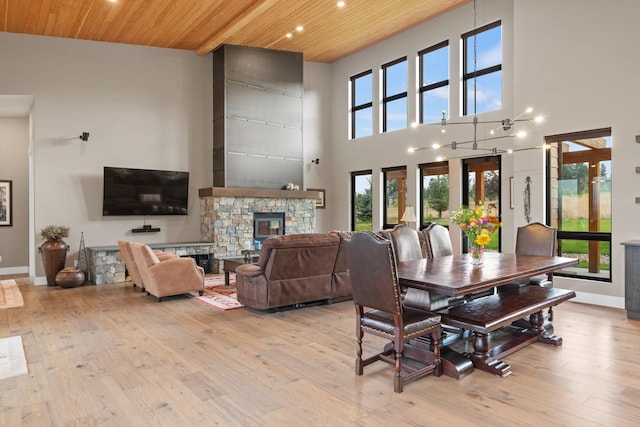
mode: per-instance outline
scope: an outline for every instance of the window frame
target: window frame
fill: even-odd
[[[371,134],[371,135],[356,136],[356,116],[358,112],[371,107],[371,120],[373,124],[373,70],[370,69],[350,77],[351,95],[351,104],[350,108],[351,122],[350,140],[373,135],[373,128]],[[356,104],[356,89],[357,85],[355,81],[371,74],[372,83],[371,88],[371,102],[360,104]]]
[[[419,107],[419,123],[424,124],[424,102],[423,98],[425,93],[434,90],[444,87],[448,87],[450,84],[450,77],[444,80],[425,85],[423,85],[424,79],[424,57],[428,54],[447,47],[447,56],[449,57],[450,54],[449,49],[449,41],[445,40],[437,44],[424,49],[418,52],[419,64],[419,81],[418,85]],[[447,76],[450,76],[450,70],[449,63],[447,63]],[[449,105],[450,92],[448,90],[447,103]],[[446,119],[446,112],[445,117]]]
[[[418,224],[421,230],[427,227],[424,221],[424,207],[425,197],[424,178],[427,176],[441,176],[445,175],[449,178],[450,174],[450,168],[448,160],[426,163],[418,165],[419,173],[419,213],[418,211],[420,221]],[[451,192],[449,186],[449,204],[450,202],[450,196]],[[448,228],[448,224],[443,226]]]
[[[479,77],[502,71],[503,56],[501,53],[501,64],[491,66],[482,69],[478,69],[467,72],[468,66],[468,62],[467,39],[498,27],[502,27],[501,20],[498,20],[468,32],[461,35],[463,56],[462,54],[462,97],[463,101],[462,104],[463,108],[462,115],[465,116],[472,114],[468,105],[468,84]],[[503,50],[502,36],[501,38],[501,52]],[[503,94],[501,89],[501,100]],[[476,110],[472,112],[476,115]]]
[[[387,120],[388,115],[387,110],[388,104],[390,103],[404,98],[406,106],[405,129],[408,127],[408,84],[409,86],[408,77],[408,63],[407,56],[404,56],[393,61],[386,63],[381,66],[383,86],[382,87],[382,131],[383,133],[387,132],[388,125]],[[391,95],[387,95],[387,69],[400,63],[405,62],[407,63],[407,74],[405,77],[405,85],[407,89],[403,92],[399,92]]]
[[[406,206],[406,190],[407,168],[406,166],[395,166],[397,167],[382,168],[383,186],[383,197],[382,201],[383,213],[383,229],[393,228],[394,226],[398,225]],[[404,172],[404,178],[392,178],[400,180],[398,187],[398,223],[388,223],[387,202],[387,182],[389,179],[388,174],[395,172],[400,172]],[[400,188],[400,184],[403,184],[403,189]]]
[[[466,158],[462,160],[462,204],[465,206],[469,206],[469,181],[470,165],[486,163],[488,164],[496,162],[499,176],[497,193],[498,197],[498,207],[499,205],[497,216],[501,219],[503,206],[502,189],[502,155],[491,155],[482,157]],[[500,227],[497,232],[498,236],[498,252],[502,252],[502,227]],[[468,249],[468,243],[466,235],[463,232],[462,237],[462,249],[465,254]],[[476,193],[476,200],[474,200],[474,206],[478,201]],[[483,169],[486,170],[495,170],[493,169]],[[477,187],[477,180],[476,182],[476,189]]]
[[[351,231],[356,231],[356,177],[363,176],[367,175],[371,177],[371,187],[372,194],[373,192],[373,170],[362,170],[360,171],[352,171],[351,174]],[[372,195],[372,204],[371,208],[373,213],[373,193]],[[372,232],[373,230],[373,215],[372,216]]]
[[[553,276],[564,277],[568,277],[576,279],[613,283],[613,264],[614,260],[612,248],[612,233],[599,231],[570,231],[562,230],[557,226],[557,239],[556,250],[561,254],[562,240],[578,240],[592,242],[608,242],[610,251],[609,258],[609,277],[590,276],[572,272],[564,274],[561,270],[553,272]],[[548,136],[544,137],[547,144],[560,143],[564,141],[568,141],[595,138],[608,137],[612,136],[611,127],[585,131],[581,131]],[[552,179],[546,179],[546,202],[545,223],[549,226],[553,226],[552,223],[553,216],[551,198],[554,196]],[[547,178],[552,177],[552,149],[546,150],[545,161],[545,173]],[[563,164],[561,145],[557,149],[560,168]],[[611,155],[608,160],[611,161]]]

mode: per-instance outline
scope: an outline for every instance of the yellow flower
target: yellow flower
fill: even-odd
[[[491,237],[489,233],[486,229],[483,229],[476,239],[476,244],[481,245],[479,246],[484,246],[490,242],[491,241]]]

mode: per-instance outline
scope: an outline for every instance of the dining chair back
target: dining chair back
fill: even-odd
[[[425,240],[427,248],[427,258],[432,258],[436,257],[453,255],[453,249],[449,231],[446,227],[436,223],[430,223],[426,228],[422,230],[425,236]]]
[[[394,252],[396,257],[396,261],[400,262],[416,260],[423,258],[423,253],[417,231],[410,228],[405,224],[397,225],[388,233],[393,244]]]
[[[347,254],[356,315],[357,354],[355,366],[356,375],[363,375],[363,367],[379,360],[395,365],[394,392],[402,392],[404,383],[435,372],[438,376],[441,372],[439,343],[440,333],[440,315],[425,311],[402,306],[400,287],[397,275],[396,260],[392,241],[372,232],[358,232],[346,241]],[[403,343],[421,336],[430,336],[431,347],[430,351],[431,359],[421,366],[414,364],[402,364]],[[362,360],[362,342],[365,332],[381,337],[392,340],[381,352]]]

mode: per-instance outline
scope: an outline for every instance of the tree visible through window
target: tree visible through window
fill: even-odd
[[[352,230],[358,231],[367,230],[373,230],[372,223],[372,170],[352,172],[351,176],[352,180]]]
[[[421,206],[420,210],[422,213],[419,226],[422,228],[426,222],[436,222],[444,226],[448,226],[449,210],[449,176],[448,161],[420,165],[420,179],[422,183],[421,190]]]

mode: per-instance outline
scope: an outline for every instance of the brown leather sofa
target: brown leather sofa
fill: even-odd
[[[343,301],[352,298],[351,284],[349,278],[344,240],[350,236],[351,232],[333,232],[329,233],[310,233],[279,236],[272,236],[263,242],[257,265],[249,264],[236,267],[236,281],[238,301],[248,307],[260,310],[267,310],[304,304],[317,301],[332,302]]]

